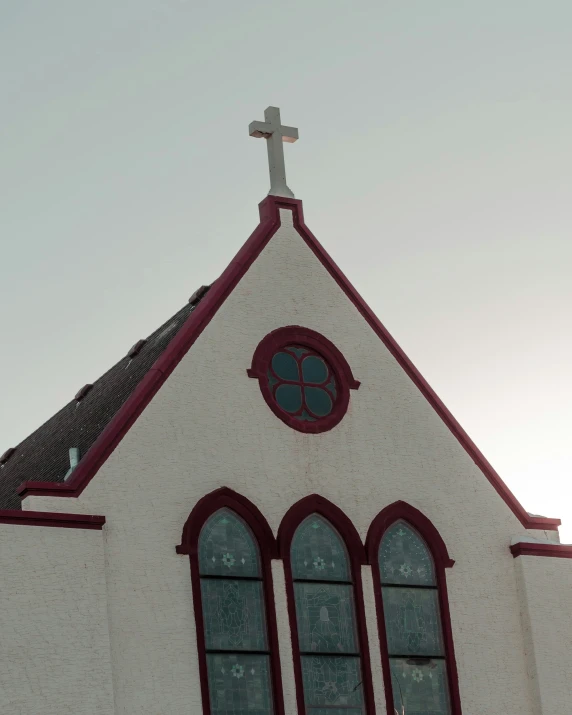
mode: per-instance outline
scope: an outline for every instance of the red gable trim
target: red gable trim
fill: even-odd
[[[540,556],[572,559],[572,545],[563,545],[555,543],[541,543],[519,542],[509,547],[514,559],[520,556]]]
[[[19,494],[23,497],[31,495],[78,497],[92,479],[179,362],[200,335],[229,295],[270,240],[280,225],[279,208],[292,209],[294,225],[298,233],[422,393],[488,480],[526,529],[557,530],[561,520],[530,516],[418,371],[342,272],[304,223],[302,204],[299,200],[268,195],[259,206],[261,222],[220,277],[190,315],[183,327],[146,375],[137,388],[111,421],[80,462],[66,483],[26,482],[20,487]]]
[[[66,528],[73,528],[95,530],[101,530],[106,520],[104,516],[86,515],[79,514],[61,513],[42,512],[15,510],[0,510],[0,524],[8,524],[32,526],[44,526]]]

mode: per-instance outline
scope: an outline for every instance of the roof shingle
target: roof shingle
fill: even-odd
[[[130,358],[129,353],[93,384],[80,401],[75,398],[16,447],[4,464],[0,464],[0,509],[21,509],[21,501],[16,489],[25,481],[35,480],[55,482],[62,482],[69,469],[69,448],[79,448],[81,459],[176,335],[199,301],[186,305],[161,326],[141,345],[142,340],[137,345],[140,349]]]

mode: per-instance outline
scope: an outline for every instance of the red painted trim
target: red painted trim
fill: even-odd
[[[212,514],[225,506],[241,517],[251,530],[258,544],[261,562],[271,667],[275,715],[284,715],[283,694],[277,625],[276,620],[271,560],[277,557],[276,541],[270,527],[262,514],[255,505],[246,498],[230,489],[223,487],[212,492],[197,502],[184,525],[181,544],[175,548],[178,554],[188,554],[190,558],[191,581],[195,615],[201,691],[204,715],[211,714],[202,604],[198,558],[198,541],[203,525]]]
[[[461,715],[461,703],[451,624],[450,611],[447,591],[445,569],[453,566],[455,562],[451,559],[444,541],[430,520],[418,510],[403,501],[397,501],[382,510],[371,524],[366,540],[366,552],[372,568],[378,627],[387,711],[388,715],[394,715],[393,696],[384,614],[378,552],[383,535],[389,526],[399,520],[403,520],[413,527],[424,540],[432,554],[435,566],[444,642],[452,715]]]
[[[425,380],[339,268],[304,223],[302,201],[268,195],[259,206],[261,222],[220,277],[190,315],[185,324],[136,389],[82,459],[66,484],[56,490],[58,496],[77,497],[82,492],[184,355],[191,347],[246,272],[270,240],[280,225],[279,208],[292,209],[294,225],[301,237],[425,397],[510,509],[526,529],[557,530],[561,520],[530,516]],[[18,491],[21,496],[52,494],[54,484],[47,482],[25,482]]]
[[[291,543],[296,530],[303,520],[316,512],[326,519],[338,532],[346,545],[352,574],[356,612],[356,621],[364,688],[364,696],[365,714],[374,715],[375,711],[373,687],[371,675],[370,658],[365,615],[361,574],[361,565],[365,563],[365,551],[358,533],[353,524],[344,512],[330,501],[316,494],[312,494],[295,503],[288,511],[283,518],[278,531],[278,550],[284,564],[289,620],[290,624],[296,686],[297,706],[299,715],[306,715],[304,698],[301,662],[290,555]]]
[[[41,512],[17,510],[0,510],[0,524],[8,524],[28,526],[40,526],[97,530],[101,530],[107,519],[103,516],[63,513]]]
[[[521,556],[539,556],[572,559],[572,545],[565,545],[554,543],[541,543],[519,542],[510,546],[510,550],[514,558]]]
[[[258,379],[261,392],[270,409],[282,421],[290,427],[300,432],[317,434],[330,430],[338,424],[346,413],[349,403],[351,389],[358,389],[360,384],[353,376],[351,369],[343,355],[333,343],[316,331],[299,326],[289,326],[273,331],[264,337],[257,347],[253,356],[251,368],[246,371],[249,377]],[[283,411],[279,406],[273,396],[267,380],[267,375],[274,354],[288,345],[299,345],[309,348],[323,357],[336,377],[337,396],[331,413],[326,417],[318,419],[314,422],[300,420]]]

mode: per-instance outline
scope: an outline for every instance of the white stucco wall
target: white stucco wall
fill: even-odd
[[[526,531],[292,227],[290,211],[282,211],[283,225],[80,498],[77,509],[107,516],[105,543],[112,662],[117,715],[187,715],[201,712],[194,620],[188,559],[174,554],[186,518],[198,499],[220,486],[230,486],[257,504],[276,533],[282,516],[293,503],[314,491],[340,506],[352,520],[363,539],[374,516],[387,505],[401,498],[422,511],[439,530],[457,564],[447,574],[463,711],[468,715],[538,715],[530,690],[515,572],[508,546],[512,537]],[[290,429],[274,416],[262,398],[256,381],[245,376],[257,344],[271,330],[295,323],[323,333],[342,351],[362,387],[352,392],[348,414],[334,430],[320,435],[305,435]],[[296,713],[283,581],[274,564],[287,715]],[[363,582],[377,710],[383,713],[383,687],[370,577]],[[64,503],[67,511],[73,499],[33,501],[36,509]]]
[[[0,714],[9,715],[114,715],[102,531],[13,525],[0,525]]]
[[[536,706],[536,712],[547,715],[571,712],[570,694],[572,681],[572,621],[570,617],[572,586],[572,560],[542,556],[520,556],[515,561],[521,597],[521,612],[525,637],[528,669],[532,696]]]

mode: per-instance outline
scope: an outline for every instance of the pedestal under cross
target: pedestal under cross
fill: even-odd
[[[249,135],[258,138],[262,137],[266,139],[268,155],[270,178],[271,185],[269,194],[294,198],[294,194],[289,188],[286,183],[285,166],[283,146],[283,142],[294,143],[298,138],[298,129],[281,125],[279,107],[269,107],[264,111],[265,122],[253,121],[249,126]]]

